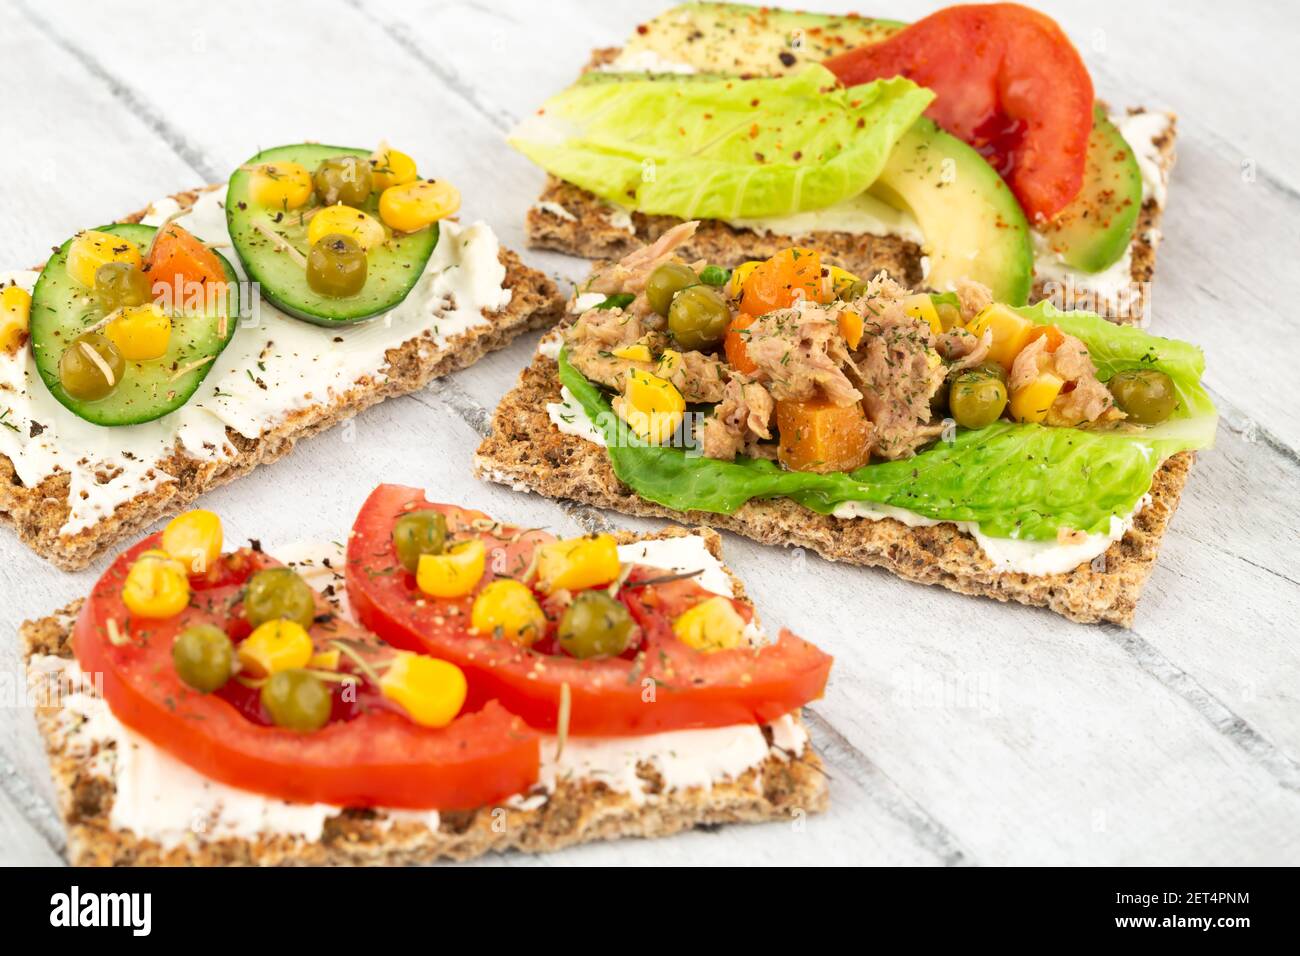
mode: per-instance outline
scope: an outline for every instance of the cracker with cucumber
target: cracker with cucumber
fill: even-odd
[[[869,277],[882,269],[910,286],[948,292],[961,277],[982,283],[1013,306],[1042,300],[1097,312],[1117,323],[1146,325],[1161,215],[1174,158],[1175,116],[1145,109],[1112,110],[1096,100],[1085,63],[1054,21],[1027,8],[1004,4],[949,7],[911,25],[889,20],[796,12],[735,4],[692,2],[678,5],[639,27],[621,48],[597,50],[580,80],[518,126],[510,142],[549,174],[543,193],[526,217],[530,244],[599,260],[618,259],[685,220],[702,221],[682,255],[730,267],[794,246],[814,247],[847,270]]]
[[[817,249],[796,246],[728,270],[702,260],[686,261],[696,222],[685,222],[616,263],[599,265],[575,293],[568,322],[544,338],[535,360],[500,404],[474,462],[481,478],[636,515],[657,515],[730,530],[765,543],[807,548],[830,560],[884,568],[902,577],[964,593],[1048,607],[1072,620],[1129,625],[1197,450],[1212,446],[1218,414],[1201,382],[1205,362],[1198,347],[1110,322],[1094,313],[1008,304],[984,286],[962,278],[949,294],[913,290],[885,275],[864,279],[831,265]]]
[[[502,347],[523,332],[556,322],[563,308],[554,284],[501,245],[487,224],[456,222],[460,196],[450,183],[420,176],[413,158],[385,145],[376,150],[300,144],[264,150],[234,171],[228,184],[174,195],[116,223],[83,231],[63,243],[40,270],[0,273],[0,514],[26,545],[62,569],[79,570],[112,543],[181,508],[202,494],[290,451],[297,440],[338,424],[377,402],[413,391]]]

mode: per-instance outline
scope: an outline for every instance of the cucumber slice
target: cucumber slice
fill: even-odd
[[[1033,278],[1033,248],[1026,219],[1019,204],[1001,176],[971,147],[923,117],[899,140],[878,180],[868,191],[893,207],[912,211],[921,228],[930,265],[926,285],[942,292],[963,278],[986,284],[997,301],[1013,305],[1026,304]]]
[[[226,199],[227,223],[233,246],[251,281],[259,284],[261,294],[282,312],[318,325],[334,326],[356,322],[387,312],[401,303],[417,283],[437,243],[439,232],[437,224],[419,232],[395,237],[369,251],[366,283],[357,295],[336,298],[319,294],[308,285],[305,268],[256,227],[268,228],[305,255],[308,251],[306,226],[295,223],[298,211],[288,213],[256,204],[250,198],[251,171],[243,167],[231,176]],[[295,162],[313,173],[323,160],[346,155],[368,157],[370,150],[314,144],[298,144],[267,149],[248,160],[244,167],[273,162]],[[378,193],[373,194],[362,209],[378,219]]]
[[[1130,245],[1142,206],[1142,180],[1140,168],[1131,147],[1101,108],[1097,106],[1094,117],[1094,126],[1088,142],[1085,177],[1080,195],[1040,230],[1050,250],[1059,255],[1066,265],[1087,273],[1101,272],[1119,260]]]
[[[232,337],[239,320],[238,277],[230,263],[217,252],[228,283],[228,310],[224,325],[219,314],[187,314],[175,317],[166,353],[157,359],[141,362],[127,362],[122,380],[112,394],[95,401],[83,401],[70,396],[60,384],[59,363],[65,349],[86,329],[104,316],[87,289],[67,274],[66,259],[73,239],[69,239],[49,258],[34,288],[30,320],[31,343],[36,367],[47,388],[60,403],[82,419],[102,426],[124,426],[152,421],[184,405],[200,385]],[[113,224],[97,228],[133,241],[143,249],[151,243],[156,228],[134,224]]]

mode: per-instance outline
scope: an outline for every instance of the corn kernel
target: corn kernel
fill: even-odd
[[[683,357],[679,351],[672,349],[665,349],[660,358],[656,373],[657,377],[667,380],[671,380],[672,376],[683,367]]]
[[[924,293],[910,295],[901,301],[905,314],[917,320],[926,322],[935,336],[940,335],[944,330],[938,311],[929,295]]]
[[[96,272],[100,266],[110,262],[125,262],[138,268],[143,264],[139,247],[130,240],[101,231],[88,230],[79,234],[72,242],[67,256],[66,271],[70,277],[85,287],[93,289]]]
[[[615,357],[631,361],[649,362],[652,361],[652,354],[647,343],[642,342],[638,342],[615,350],[612,353]]]
[[[341,234],[351,237],[366,251],[384,242],[387,236],[382,224],[377,220],[363,211],[341,204],[320,209],[310,220],[307,235],[309,244],[314,245],[321,239],[330,234]]]
[[[223,543],[223,531],[219,516],[208,510],[196,509],[184,513],[171,520],[162,533],[162,546],[164,551],[187,567],[190,574],[202,574],[220,557]]]
[[[466,595],[473,591],[483,576],[486,564],[486,548],[482,540],[475,538],[454,545],[441,554],[421,554],[417,568],[417,586],[422,593],[441,598],[452,598]]]
[[[758,266],[762,265],[762,261],[752,260],[743,263],[733,270],[728,291],[729,295],[733,298],[738,298],[748,277]]]
[[[131,565],[123,585],[122,599],[129,611],[140,617],[159,619],[176,616],[188,606],[190,595],[189,579],[184,567],[163,550],[149,550],[142,553]]]
[[[1049,409],[1059,395],[1065,381],[1051,372],[1041,372],[1033,381],[1013,392],[1010,401],[1010,411],[1013,419],[1022,422],[1042,423],[1045,419]]]
[[[313,654],[308,663],[309,668],[332,671],[338,671],[341,658],[341,651],[335,648]]]
[[[837,266],[829,266],[829,273],[830,285],[833,297],[843,297],[855,283],[860,281],[859,277]]]
[[[685,403],[681,394],[673,384],[654,375],[635,369],[628,369],[624,394],[615,398],[612,404],[614,410],[629,426],[638,437],[653,444],[662,444],[673,436],[684,417]]]
[[[13,353],[27,341],[30,319],[31,295],[21,287],[10,285],[0,291],[0,352]]]
[[[476,597],[471,612],[471,626],[479,635],[502,638],[526,647],[535,643],[545,632],[546,618],[531,591],[524,585],[512,579],[501,579],[491,583]]]
[[[456,718],[467,696],[467,680],[459,667],[447,661],[409,652],[398,652],[379,680],[382,695],[400,706],[417,725],[436,728],[446,726]]]
[[[381,192],[393,186],[404,185],[414,181],[418,176],[416,162],[407,154],[391,148],[386,148],[371,160],[373,171],[373,188]]]
[[[126,307],[104,328],[104,333],[128,361],[146,361],[158,358],[166,353],[172,329],[171,317],[155,303],[147,303],[142,305]]]
[[[460,208],[461,200],[459,191],[448,182],[440,180],[420,180],[406,184],[389,187],[380,195],[379,208],[380,216],[384,223],[394,230],[405,233],[415,232],[455,213]]]
[[[313,643],[307,631],[297,622],[283,619],[265,621],[237,646],[237,655],[243,669],[255,678],[265,677],[281,671],[305,667],[313,657],[314,651]]]
[[[673,631],[681,641],[694,649],[708,653],[739,647],[744,641],[745,621],[735,609],[730,600],[717,595],[704,601],[680,615],[673,623]]]
[[[311,173],[301,164],[289,162],[263,164],[251,172],[249,184],[249,197],[259,205],[285,210],[298,208],[306,204],[311,197],[313,188]]]
[[[995,303],[986,307],[967,325],[967,330],[978,338],[988,331],[992,331],[992,342],[988,355],[989,359],[997,361],[1009,372],[1016,357],[1028,342],[1035,328],[1035,324],[1021,316],[1007,306]]]
[[[608,533],[572,539],[551,542],[538,548],[538,590],[548,595],[560,590],[579,590],[608,584],[616,579],[621,571],[615,538]]]

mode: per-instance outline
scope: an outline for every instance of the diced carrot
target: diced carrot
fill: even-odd
[[[189,310],[205,311],[213,303],[225,304],[225,273],[217,256],[191,233],[175,223],[169,223],[157,235],[145,265],[156,299],[170,297],[169,308],[174,311]]]
[[[1046,350],[1053,354],[1064,341],[1064,336],[1060,329],[1055,326],[1047,325],[1045,326],[1036,326],[1028,335],[1025,341],[1026,346],[1041,337],[1047,337]]]
[[[838,406],[823,398],[807,401],[782,400],[776,403],[777,424],[779,432],[778,460],[793,470],[823,473],[853,470],[866,464],[870,456],[871,425],[860,405]]]
[[[753,269],[743,283],[738,304],[739,310],[753,316],[760,316],[779,309],[788,308],[799,298],[820,302],[826,299],[826,283],[823,276],[820,254],[814,250],[792,248],[783,250]]]
[[[757,365],[748,357],[747,346],[748,336],[743,332],[754,322],[755,317],[741,312],[732,320],[724,340],[724,351],[729,363],[738,371],[744,374],[751,374],[757,370]]]

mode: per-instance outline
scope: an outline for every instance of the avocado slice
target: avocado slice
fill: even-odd
[[[48,260],[33,290],[30,323],[31,346],[36,367],[47,388],[60,403],[82,419],[103,426],[133,425],[155,420],[184,405],[200,385],[234,334],[239,318],[238,278],[230,262],[214,251],[226,275],[228,299],[225,321],[218,313],[188,313],[174,318],[166,353],[155,360],[127,362],[122,380],[108,396],[94,401],[83,401],[68,394],[61,384],[59,366],[64,350],[83,332],[104,316],[84,287],[69,275],[65,264],[74,237],[66,241]],[[143,249],[149,246],[157,229],[134,224],[112,224],[97,229],[132,241]]]
[[[1020,306],[1027,302],[1033,279],[1033,249],[1028,225],[1019,204],[1001,176],[970,146],[938,128],[931,120],[922,118],[901,138],[891,154],[884,171],[868,191],[894,207],[911,211],[926,238],[926,253],[930,263],[925,283],[935,290],[946,291],[961,277],[988,285],[997,301]]]
[[[1142,206],[1142,176],[1135,154],[1118,129],[1099,106],[1095,108],[1093,129],[1088,142],[1085,177],[1080,194],[1054,218],[1039,229],[1049,249],[1070,267],[1088,273],[1101,272],[1119,260],[1130,245]]]
[[[649,62],[684,64],[703,72],[743,75],[773,76],[795,71],[808,62],[819,62],[851,48],[879,42],[906,25],[901,22],[852,16],[808,13],[741,4],[702,2],[689,2],[678,5],[642,25],[624,46],[624,54],[634,61],[639,55]]]
[[[390,236],[388,241],[369,250],[366,283],[359,293],[341,299],[319,294],[308,285],[305,268],[256,227],[267,228],[304,254],[308,253],[306,226],[298,223],[297,211],[289,213],[257,204],[250,197],[251,167],[272,162],[295,162],[312,172],[326,159],[348,155],[368,158],[370,150],[315,144],[295,144],[264,150],[247,161],[230,179],[225,205],[229,235],[250,280],[259,284],[262,295],[281,311],[314,324],[330,327],[361,321],[389,311],[401,303],[419,280],[439,238],[438,224],[414,233]],[[378,219],[378,194],[373,192],[361,209]]]

